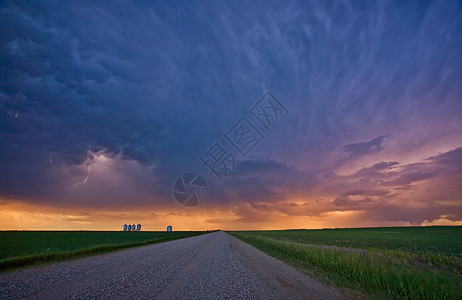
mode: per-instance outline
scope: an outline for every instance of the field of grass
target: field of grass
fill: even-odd
[[[77,258],[99,253],[101,253],[138,246],[168,241],[198,235],[206,232],[183,232],[179,231],[171,232],[151,232],[147,231],[131,232],[87,231],[4,231],[0,233],[0,271],[4,271],[26,266]]]
[[[409,299],[462,299],[462,227],[405,227],[314,230],[259,231],[228,232],[234,236],[277,258],[285,261],[306,271],[310,274],[334,283],[341,287],[361,291],[368,298]]]

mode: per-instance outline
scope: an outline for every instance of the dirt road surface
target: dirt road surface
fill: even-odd
[[[238,240],[224,232],[215,232],[204,235],[130,249],[71,261],[58,263],[0,274],[0,299],[345,299],[335,288],[324,285],[291,267]]]

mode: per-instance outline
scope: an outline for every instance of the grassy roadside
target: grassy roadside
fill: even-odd
[[[75,259],[93,255],[106,253],[134,247],[165,242],[204,234],[207,232],[176,232],[171,235],[162,234],[162,236],[157,238],[139,241],[130,241],[116,240],[114,244],[103,244],[84,247],[72,250],[66,250],[60,249],[54,250],[50,250],[50,248],[43,249],[38,253],[18,255],[0,259],[0,272],[5,272],[20,268],[48,263]],[[78,242],[72,247],[79,247]],[[126,236],[134,233],[124,233]],[[16,233],[21,235],[21,232]]]
[[[364,252],[343,251],[336,249],[309,246],[290,243],[286,241],[279,241],[266,236],[254,232],[229,232],[230,234],[272,256],[312,273],[320,278],[326,279],[341,287],[359,290],[370,297],[393,299],[462,299],[462,276],[453,272],[428,268],[420,265],[406,264],[386,256],[364,254]]]

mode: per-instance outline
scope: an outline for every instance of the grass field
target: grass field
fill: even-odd
[[[310,274],[334,283],[343,288],[358,290],[368,298],[407,299],[462,299],[462,227],[403,227],[314,230],[259,231],[228,232],[234,236],[269,254],[304,270]]]
[[[44,263],[70,259],[132,247],[156,243],[202,234],[206,232],[156,232],[142,231],[136,232],[84,231],[4,231],[0,233],[0,271],[10,270],[15,268]]]

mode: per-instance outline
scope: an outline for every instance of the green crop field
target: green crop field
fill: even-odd
[[[346,289],[359,291],[368,298],[407,299],[462,299],[462,227],[442,227],[404,227],[341,229],[229,232],[234,236],[279,259],[286,261],[310,274]]]
[[[87,231],[4,231],[0,233],[0,271],[3,271],[25,266],[76,258],[84,256],[137,246],[161,242],[203,234],[204,232],[183,232],[179,231],[171,232],[151,232],[147,231],[131,232]]]

